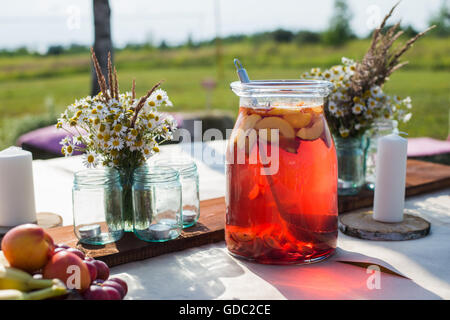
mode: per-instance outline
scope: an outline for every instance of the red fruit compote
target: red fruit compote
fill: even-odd
[[[238,117],[228,143],[226,159],[226,173],[227,177],[226,202],[227,207],[225,236],[229,252],[236,256],[262,263],[273,264],[309,263],[319,261],[329,256],[335,251],[337,239],[337,163],[335,147],[324,115],[323,100],[329,92],[331,86],[329,82],[304,80],[300,81],[289,80],[279,81],[255,81],[248,83],[235,82],[231,84],[233,91],[240,96],[240,107]]]

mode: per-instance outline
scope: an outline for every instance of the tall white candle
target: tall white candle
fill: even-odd
[[[395,134],[391,134],[383,137],[378,140],[376,163],[376,179],[374,195],[374,208],[373,219],[383,222],[395,223],[403,220],[404,203],[405,193],[406,168],[407,154],[407,139],[401,137]]]
[[[32,154],[17,147],[10,147],[0,152],[0,227],[11,227],[26,223],[36,223],[36,217],[34,191],[32,167]]]

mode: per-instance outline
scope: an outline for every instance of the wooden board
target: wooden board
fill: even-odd
[[[118,242],[101,246],[91,246],[78,244],[71,226],[47,229],[56,243],[64,243],[82,250],[89,256],[105,261],[109,266],[113,266],[157,256],[163,254],[224,240],[225,208],[224,198],[201,201],[201,216],[197,225],[184,230],[182,234],[178,239],[161,243],[149,243],[139,240],[133,234],[128,233]],[[406,186],[406,197],[446,188],[450,188],[450,166],[441,165],[414,160],[408,160]],[[339,213],[373,206],[373,191],[363,190],[359,196],[339,197]]]
[[[202,201],[200,207],[201,215],[199,220],[196,225],[183,230],[181,236],[174,240],[158,243],[151,243],[140,240],[132,233],[125,233],[124,237],[117,242],[100,246],[89,245],[78,243],[73,231],[73,226],[68,226],[50,229],[47,230],[56,243],[64,243],[82,250],[87,255],[105,262],[111,267],[133,261],[149,258],[163,254],[182,250],[224,240],[225,210],[225,206],[224,197]]]
[[[406,197],[427,193],[447,188],[450,188],[450,166],[410,159],[407,162],[406,185]],[[339,213],[343,213],[362,208],[373,206],[373,191],[368,189],[363,189],[357,196],[351,196],[339,197]]]
[[[353,212],[341,215],[339,218],[339,229],[345,234],[362,239],[380,241],[400,241],[417,239],[428,235],[430,231],[430,223],[427,221],[419,217],[405,213],[404,216],[403,221],[398,223],[385,223],[377,221],[372,218],[373,212],[374,211],[365,209],[358,212]]]

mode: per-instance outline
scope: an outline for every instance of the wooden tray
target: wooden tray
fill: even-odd
[[[147,243],[136,238],[132,233],[128,233],[118,242],[101,246],[91,246],[78,244],[71,226],[48,229],[48,231],[56,243],[64,243],[82,250],[89,256],[105,261],[110,267],[130,262],[157,256],[163,254],[182,250],[224,240],[225,208],[225,198],[218,198],[200,202],[201,216],[197,225],[184,230],[179,238],[171,241],[160,243]],[[415,160],[408,160],[406,186],[406,193],[407,197],[450,187],[450,166],[448,166]],[[369,190],[364,190],[357,196],[339,197],[339,212],[342,213],[361,208],[373,206],[373,192]]]

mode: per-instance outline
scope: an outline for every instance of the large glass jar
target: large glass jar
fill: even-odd
[[[335,251],[337,239],[337,164],[335,147],[325,117],[323,107],[324,98],[329,94],[332,84],[326,81],[300,80],[266,80],[247,83],[233,82],[230,87],[240,97],[239,114],[228,144],[226,158],[226,241],[229,252],[233,255],[269,264],[307,263],[319,261],[329,256]]]
[[[123,236],[122,193],[119,174],[118,170],[105,168],[106,169],[89,169],[81,171],[75,173],[72,192],[73,206],[73,216],[74,232],[77,237],[82,243],[94,245],[102,245],[119,240]]]
[[[198,221],[200,214],[199,184],[199,178],[195,162],[186,157],[177,156],[179,157],[170,157],[158,159],[154,163],[155,166],[168,166],[178,171],[182,187],[182,201],[183,223],[183,229],[193,225]]]
[[[132,192],[133,196],[133,229],[135,234],[139,239],[150,242],[161,242],[177,238],[181,233],[183,224],[182,219],[182,189],[178,172],[172,168],[164,166],[152,167],[146,165],[138,168],[134,171]]]

